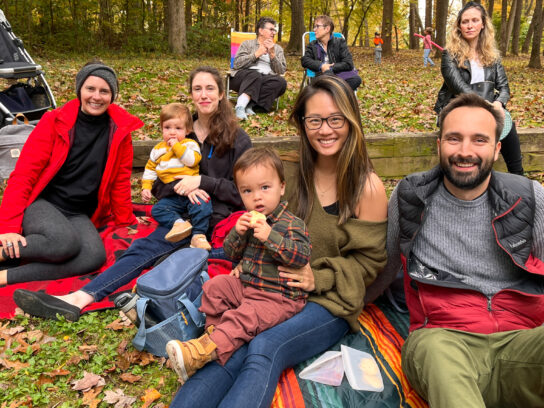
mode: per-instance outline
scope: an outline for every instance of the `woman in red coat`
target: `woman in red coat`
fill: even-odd
[[[10,176],[0,209],[0,285],[30,281],[55,279],[88,273],[99,268],[105,262],[105,250],[96,228],[112,218],[117,225],[129,225],[137,222],[132,212],[130,179],[133,155],[131,133],[143,125],[140,120],[113,103],[118,91],[118,82],[114,70],[100,62],[93,62],[84,66],[76,76],[76,98],[63,106],[45,114],[27,140],[14,170]]]

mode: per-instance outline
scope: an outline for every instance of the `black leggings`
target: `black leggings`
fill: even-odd
[[[505,138],[501,140],[501,153],[506,164],[509,173],[523,175],[522,158],[519,138],[517,132],[516,128],[514,123],[512,123],[512,128],[508,134]]]
[[[106,259],[106,253],[101,239],[95,227],[86,215],[79,214],[69,215],[62,212],[46,200],[38,199],[25,210],[22,226],[27,243],[26,247],[20,246],[21,261],[25,264],[20,266],[8,267],[13,262],[3,253],[3,257],[9,259],[3,264],[7,265],[7,280],[9,284],[40,280],[51,280],[89,273],[101,267]],[[0,264],[0,269],[4,269],[4,265]]]

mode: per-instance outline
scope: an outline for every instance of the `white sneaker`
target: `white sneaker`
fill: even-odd
[[[240,106],[236,106],[238,107],[235,107],[235,113],[237,118],[243,121],[243,120],[247,120],[248,118],[244,107]]]

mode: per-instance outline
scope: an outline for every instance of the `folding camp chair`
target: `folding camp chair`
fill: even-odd
[[[226,77],[225,87],[228,99],[231,100],[235,99],[236,92],[230,90],[230,80],[232,73],[234,60],[240,46],[242,42],[247,40],[251,40],[256,38],[256,33],[252,32],[241,32],[235,31],[231,29],[230,40],[230,68],[227,72]]]
[[[235,31],[231,28],[230,41],[231,45],[230,52],[230,67],[226,74],[225,85],[226,92],[228,100],[235,100],[237,93],[230,89],[230,81],[232,74],[234,60],[240,46],[242,42],[248,40],[252,40],[256,38],[256,33],[252,32],[241,32]],[[279,97],[276,101],[276,109],[280,108],[279,107]]]
[[[305,32],[302,37],[302,57],[305,53],[306,43],[308,44],[316,39],[315,32],[311,31],[312,32]],[[300,88],[301,91],[305,86],[309,84],[312,78],[316,77],[316,72],[309,69],[305,69],[303,77]],[[337,38],[344,38],[343,34],[338,32],[333,32],[333,36]]]

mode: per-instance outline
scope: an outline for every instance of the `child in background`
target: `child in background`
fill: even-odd
[[[375,32],[375,36],[373,40],[375,46],[374,53],[374,62],[379,65],[381,62],[382,49],[383,39],[382,40],[381,35],[379,32]]]
[[[195,140],[186,137],[188,133],[192,131],[192,119],[189,109],[180,103],[171,103],[163,107],[160,114],[160,124],[162,132],[163,141],[157,144],[152,150],[142,178],[142,200],[147,203],[152,197],[151,189],[154,181],[158,178],[165,184],[175,181],[177,176],[190,176],[199,174],[199,164],[201,157],[199,145]],[[152,217],[161,225],[171,229],[164,237],[168,242],[177,242],[193,234],[190,246],[209,250],[212,249],[205,236],[209,223],[209,218],[212,212],[212,205],[210,201],[204,202],[197,197],[192,201],[189,197],[178,194],[162,198],[152,207]],[[192,223],[181,218],[183,213],[188,213]]]
[[[424,63],[424,67],[428,66],[427,65],[427,60],[432,68],[433,67],[436,66],[430,57],[430,55],[432,48],[432,38],[431,40],[432,29],[431,27],[427,27],[424,32],[424,38],[423,42],[424,48],[424,53],[423,57]]]
[[[283,166],[281,160],[273,150],[266,148],[253,148],[246,151],[235,164],[233,170],[234,179],[247,211],[238,220],[224,242],[225,253],[233,260],[240,260],[240,264],[228,275],[219,275],[204,283],[201,309],[206,315],[206,333],[199,338],[185,342],[174,340],[168,342],[166,349],[173,367],[183,383],[199,369],[212,360],[216,360],[223,366],[237,349],[261,332],[290,318],[304,308],[308,294],[290,284],[287,279],[279,276],[277,265],[284,265],[299,269],[310,261],[311,246],[305,223],[286,209],[287,203],[281,201],[285,186]]]

